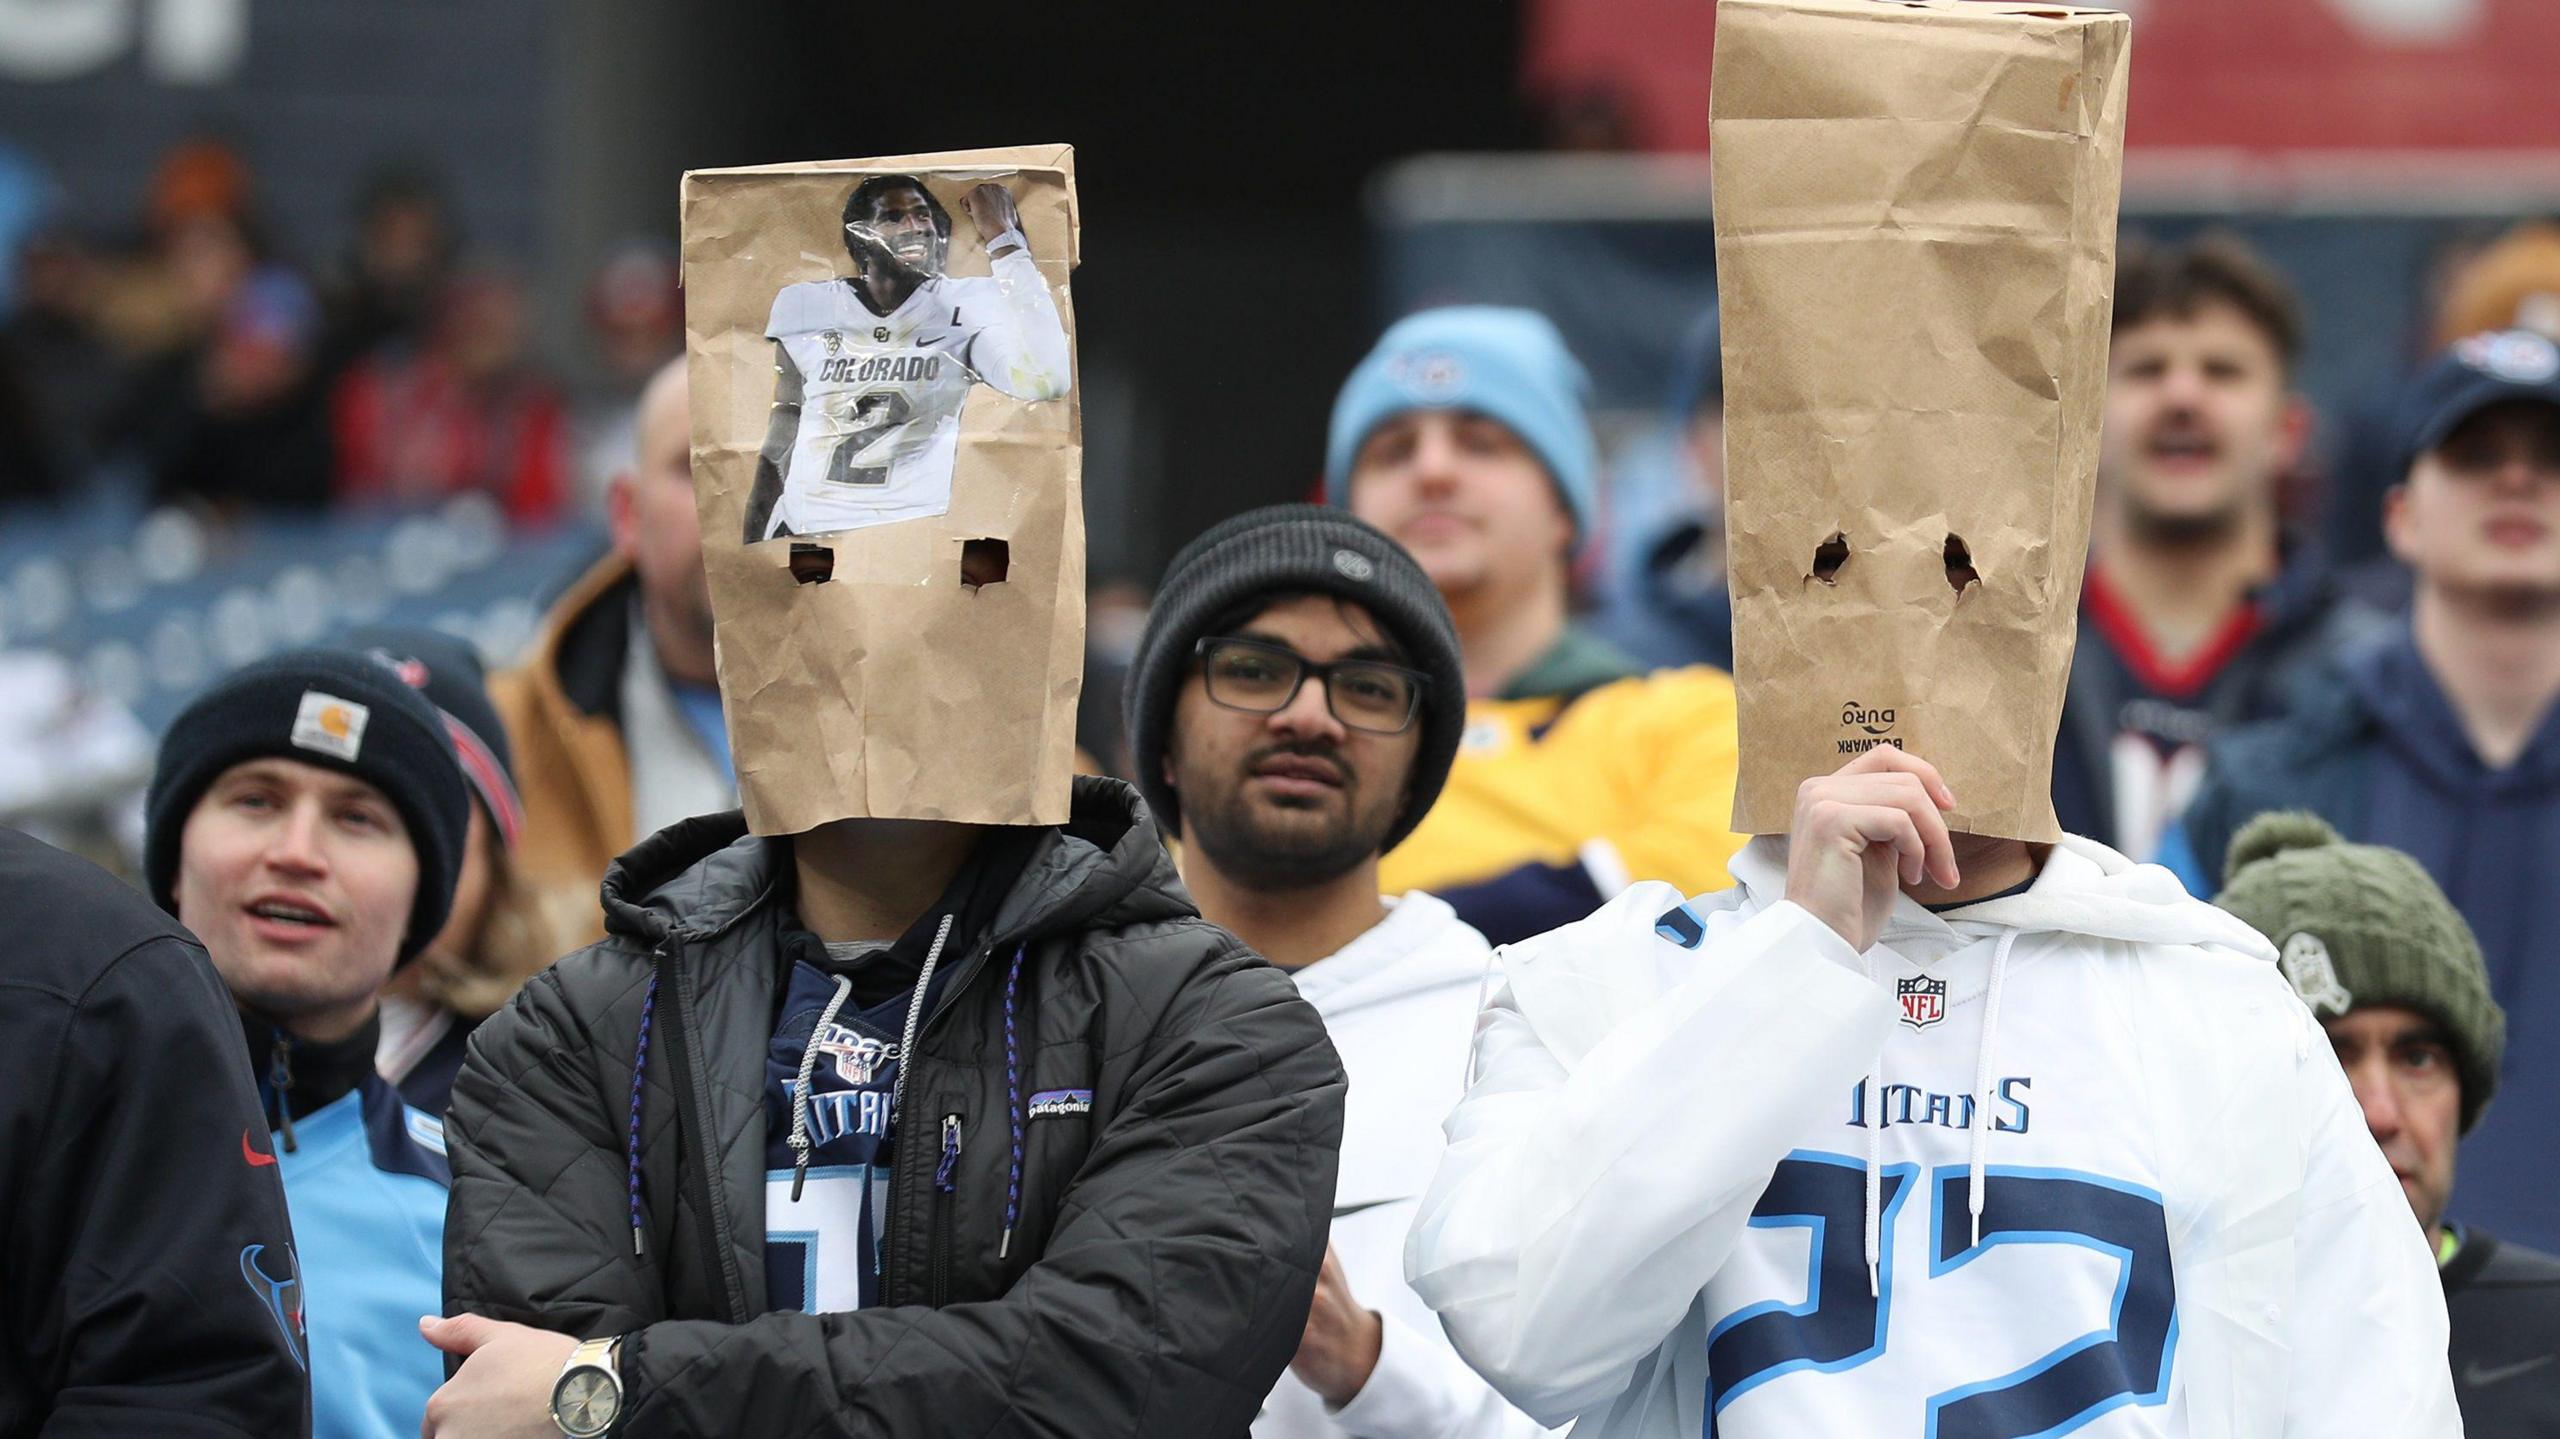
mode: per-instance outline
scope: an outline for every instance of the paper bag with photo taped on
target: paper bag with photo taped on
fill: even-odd
[[[1963,805],[1949,820],[1958,831],[2047,842],[2060,833],[2050,798],[2052,755],[2072,652],[2094,488],[2109,331],[2126,97],[2127,19],[2113,12],[1965,0],[1721,0],[1713,75],[1711,149],[1726,402],[1727,509],[1741,759],[1733,828],[1751,834],[1788,830],[1797,786],[1877,744],[1896,744],[1938,766]]]
[[[693,464],[723,699],[741,798],[753,832],[782,835],[859,817],[1050,824],[1067,818],[1082,667],[1084,566],[1080,428],[1068,283],[1080,237],[1071,148],[1042,146],[687,172],[682,181],[682,235]]]

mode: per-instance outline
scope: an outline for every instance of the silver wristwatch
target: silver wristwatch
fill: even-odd
[[[572,1349],[553,1387],[549,1409],[556,1426],[569,1439],[595,1439],[608,1434],[622,1413],[623,1389],[618,1367],[619,1336],[585,1340]]]

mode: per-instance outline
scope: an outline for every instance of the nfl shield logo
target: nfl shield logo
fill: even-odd
[[[1916,1030],[1926,1028],[1944,1019],[1946,986],[1945,981],[1922,976],[1900,979],[1897,989],[1900,1011],[1900,1022]]]
[[[816,1046],[820,1054],[829,1057],[838,1076],[849,1085],[863,1086],[874,1084],[886,1063],[896,1057],[897,1045],[868,1037],[841,1025],[830,1025]]]

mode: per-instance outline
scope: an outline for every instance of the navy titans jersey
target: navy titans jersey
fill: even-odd
[[[802,960],[793,965],[780,1021],[769,1046],[765,1074],[767,1150],[765,1258],[770,1308],[815,1313],[851,1311],[878,1303],[879,1249],[889,1197],[890,1113],[899,1055],[898,1036],[909,1000],[905,993],[864,1011],[849,998],[818,1039],[807,1107],[807,1133],[814,1143],[801,1196],[793,1202],[796,1156],[790,1145],[794,1090],[803,1054],[835,987],[829,974]]]

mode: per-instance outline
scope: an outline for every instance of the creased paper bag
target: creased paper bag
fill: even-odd
[[[1083,639],[1084,537],[1080,489],[1081,442],[1068,279],[1079,243],[1071,148],[1044,146],[687,172],[682,181],[682,247],[694,476],[714,618],[717,665],[741,799],[756,834],[789,834],[854,816],[1045,824],[1067,819]]]
[[[2049,782],[2086,554],[2108,341],[2126,93],[2128,21],[2114,12],[1966,0],[1720,0],[1713,75],[1711,152],[1726,405],[1727,506],[1741,762],[1733,828],[1751,834],[1787,830],[1797,786],[1877,744],[1897,744],[1939,766],[1964,807],[1948,818],[1958,831],[2046,842],[2059,836]]]

